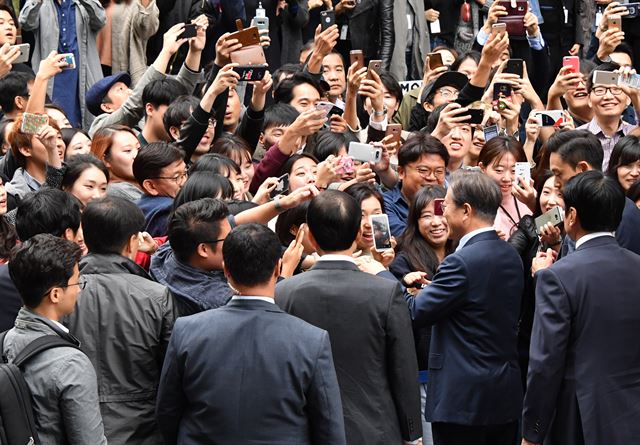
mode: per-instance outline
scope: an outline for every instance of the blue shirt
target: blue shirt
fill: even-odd
[[[79,55],[79,50],[76,29],[76,7],[73,0],[62,0],[59,4],[57,0],[53,0],[54,5],[56,6],[59,29],[58,53],[73,53],[77,68],[64,70],[55,76],[54,80],[52,100],[64,109],[72,126],[76,127],[80,127],[82,123],[79,96],[79,68],[81,61]]]
[[[388,217],[392,236],[397,237],[403,233],[407,224],[409,210],[409,206],[401,191],[402,182],[400,182],[392,189],[383,194],[385,210]]]

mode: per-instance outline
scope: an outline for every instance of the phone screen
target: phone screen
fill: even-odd
[[[270,193],[270,197],[273,198],[278,195],[280,195],[284,193],[288,190],[289,186],[289,174],[285,174],[278,178],[278,182],[276,186]]]
[[[181,36],[179,37],[184,38],[192,38],[197,36],[197,25],[195,24],[186,24],[184,28],[184,30]]]
[[[443,216],[444,212],[444,199],[438,198],[434,200],[434,215],[439,216]]]
[[[370,215],[370,221],[373,232],[374,243],[375,249],[380,252],[392,249],[391,238],[391,233],[388,218],[386,214],[382,214],[378,215]]]

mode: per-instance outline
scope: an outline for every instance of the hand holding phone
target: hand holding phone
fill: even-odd
[[[197,25],[193,23],[188,23],[190,24],[185,24],[183,31],[183,32],[180,37],[181,38],[189,39],[197,36]]]
[[[529,183],[531,179],[531,168],[529,163],[527,162],[516,162],[515,165],[515,172],[516,178],[521,178],[527,183]]]
[[[324,31],[335,24],[335,12],[332,10],[328,10],[320,12],[321,31]]]
[[[285,174],[278,178],[278,181],[275,188],[270,192],[270,196],[272,199],[279,195],[283,194],[284,193],[288,190],[289,186],[289,174]]]
[[[429,60],[429,68],[430,70],[434,70],[437,68],[444,66],[444,65],[441,53],[437,52],[433,52],[435,53],[430,53],[428,54]]]
[[[36,114],[24,112],[23,115],[21,127],[20,131],[25,134],[35,135],[39,133],[42,128],[48,126],[49,122],[49,116],[45,114]]]
[[[524,70],[524,61],[521,59],[509,59],[506,64],[505,68],[503,72],[505,73],[518,75],[521,78],[523,78]]]
[[[374,71],[379,75],[382,69],[382,61],[380,60],[371,60],[368,65],[367,78],[368,79],[373,81],[373,77],[371,76],[371,72]]]
[[[512,93],[512,85],[507,83],[495,83],[493,89],[493,104],[497,109],[501,111],[507,108],[505,101],[511,99]]]
[[[391,232],[387,214],[378,214],[376,215],[370,215],[370,224],[372,228],[374,241],[374,247],[376,251],[383,252],[392,249],[391,236]]]
[[[356,64],[355,71],[357,71],[362,68],[364,67],[364,55],[362,50],[351,50],[350,53],[350,65]]]

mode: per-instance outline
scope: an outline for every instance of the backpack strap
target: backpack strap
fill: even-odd
[[[79,347],[57,335],[45,335],[36,339],[27,345],[15,358],[12,363],[17,366],[20,367],[27,361],[38,354],[46,350],[59,347],[71,347],[79,350]]]
[[[1,363],[7,363],[8,361],[4,353],[4,340],[8,331],[8,330],[0,334],[0,357]]]

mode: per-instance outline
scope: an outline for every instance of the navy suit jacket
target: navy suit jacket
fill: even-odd
[[[570,431],[577,431],[587,445],[610,445],[638,443],[640,435],[640,343],[637,338],[640,327],[640,256],[620,247],[614,238],[606,236],[589,240],[578,248],[575,252],[536,274],[536,308],[531,341],[528,383],[523,412],[523,436],[534,443],[541,443],[546,436],[545,444],[568,445],[581,442]]]
[[[519,418],[522,400],[522,385],[518,362],[517,339],[517,326],[524,283],[521,259],[513,247],[500,239],[495,231],[478,233],[461,249],[445,258],[430,284],[418,294],[410,307],[416,328],[433,324],[429,358],[429,380],[426,413],[427,420],[465,425],[494,425],[511,423]]]
[[[166,444],[258,444],[265,445],[346,444],[341,400],[327,332],[287,314],[274,304],[260,300],[232,300],[224,307],[177,319],[173,331],[164,362],[157,399],[157,420]]]

